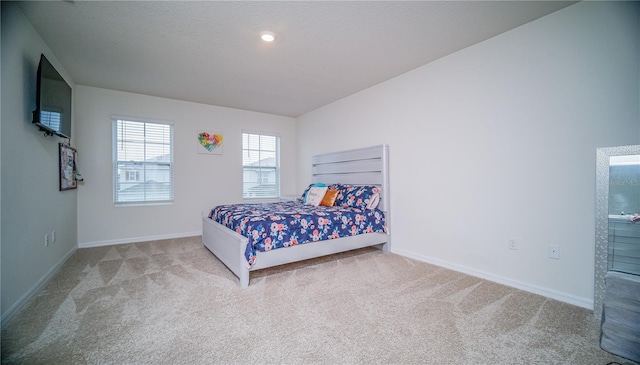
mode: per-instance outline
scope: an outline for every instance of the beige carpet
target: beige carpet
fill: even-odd
[[[2,363],[30,364],[223,364],[232,363],[341,364],[388,364],[603,364],[626,361],[601,350],[598,345],[598,327],[590,311],[459,273],[373,249],[366,249],[253,273],[249,289],[239,290],[238,281],[201,243],[200,237],[78,250],[40,293],[2,329]]]

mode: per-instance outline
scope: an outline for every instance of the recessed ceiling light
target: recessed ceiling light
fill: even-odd
[[[264,31],[260,33],[260,36],[262,40],[267,42],[271,42],[275,40],[275,34],[272,32],[268,31]]]

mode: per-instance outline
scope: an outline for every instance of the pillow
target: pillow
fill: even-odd
[[[379,203],[379,193],[377,192],[372,195],[371,196],[368,203],[367,204],[366,208],[371,210],[376,209]]]
[[[301,196],[301,198],[304,204],[305,200],[306,202],[306,197],[310,189],[310,188],[314,186],[313,184],[310,184],[304,191]]]
[[[303,203],[307,203],[306,202],[307,195],[311,187],[318,186],[318,187],[322,187],[327,186],[323,183],[317,183],[313,184],[310,184],[304,191],[301,197]]]
[[[359,209],[375,209],[379,202],[379,188],[375,186],[363,186],[341,185],[339,187],[340,193],[336,202],[337,206],[358,208]]]
[[[305,203],[306,204],[310,205],[317,206],[321,203],[328,188],[325,186],[326,187],[321,187],[313,186],[308,191]]]
[[[343,206],[344,201],[344,197],[343,193],[348,186],[349,188],[349,185],[342,184],[338,183],[333,184],[329,185],[329,190],[334,190],[338,191],[338,193],[334,206]]]
[[[327,190],[320,204],[320,205],[329,207],[334,206],[337,197],[339,192],[338,190]]]

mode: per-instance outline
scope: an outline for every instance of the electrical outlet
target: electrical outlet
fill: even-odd
[[[508,248],[511,250],[517,250],[518,248],[518,243],[516,239],[514,238],[509,238],[508,241]]]
[[[56,234],[55,229],[53,232],[52,230],[51,237],[51,242],[55,242],[56,240]]]
[[[49,234],[45,234],[44,239],[44,244],[46,248],[49,244]]]
[[[560,257],[559,246],[557,245],[549,245],[549,257],[553,259],[559,259]]]

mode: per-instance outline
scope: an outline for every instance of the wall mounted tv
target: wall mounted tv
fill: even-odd
[[[71,137],[71,119],[72,89],[46,58],[44,55],[41,55],[37,73],[37,83],[36,110],[33,111],[33,124],[37,125],[41,131],[44,131],[46,136],[56,135],[67,139]]]

